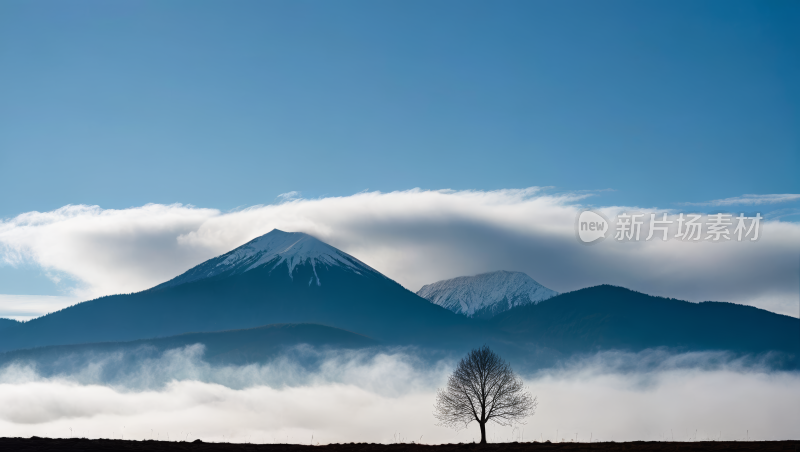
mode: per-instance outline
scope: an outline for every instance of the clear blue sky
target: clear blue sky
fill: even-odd
[[[177,202],[224,209],[274,202],[276,195],[293,190],[309,197],[414,188],[488,189],[554,185],[557,191],[612,189],[599,203],[665,207],[747,194],[799,193],[800,181],[800,3],[795,1],[584,1],[431,1],[2,1],[0,11],[0,217],[82,203],[111,208]]]

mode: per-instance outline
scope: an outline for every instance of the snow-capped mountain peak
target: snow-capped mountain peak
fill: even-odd
[[[249,263],[256,256],[256,260],[248,265],[247,270],[253,269],[278,258],[275,266],[285,261],[289,268],[290,275],[298,264],[309,261],[314,265],[319,262],[331,265],[340,265],[351,268],[354,272],[359,273],[359,267],[366,266],[356,259],[321,241],[307,234],[298,232],[288,233],[275,229],[269,233],[259,237],[227,254],[225,259],[215,265],[216,267],[227,268],[245,262]]]
[[[499,313],[520,305],[536,303],[559,294],[541,285],[523,272],[498,271],[473,276],[465,276],[436,282],[422,287],[416,294],[434,303],[454,312],[471,317],[489,318]]]
[[[289,276],[293,278],[295,268],[299,265],[310,264],[315,273],[308,284],[322,285],[316,270],[318,266],[337,266],[357,274],[373,273],[380,275],[377,271],[355,258],[307,234],[299,232],[286,232],[275,229],[227,253],[207,261],[191,269],[185,273],[157,287],[169,287],[219,275],[224,273],[239,274],[268,264],[272,270],[285,263],[288,268]]]

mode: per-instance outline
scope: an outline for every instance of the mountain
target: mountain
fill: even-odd
[[[423,286],[417,293],[417,295],[456,313],[475,318],[490,318],[500,313],[518,306],[538,303],[559,294],[543,286],[526,274],[521,272],[497,271],[473,276],[467,276],[450,279]]]
[[[274,230],[223,255],[205,262],[165,283],[139,293],[104,297],[82,303],[24,323],[17,328],[0,330],[0,351],[43,346],[131,340],[170,336],[186,333],[241,329],[276,323],[313,323],[341,328],[389,343],[422,343],[441,339],[462,342],[462,337],[470,337],[474,328],[466,319],[421,298],[353,257],[306,234]]]
[[[15,327],[22,324],[23,323],[12,319],[2,318],[0,318],[0,330],[2,330],[8,328]]]
[[[316,271],[317,266],[326,267],[336,267],[358,275],[389,279],[357,259],[339,250],[304,233],[288,233],[278,230],[272,232],[257,238],[225,254],[202,263],[177,277],[153,288],[155,290],[172,287],[209,278],[226,278],[268,265],[271,271],[279,267],[285,268],[290,279],[294,279],[296,269],[300,266],[311,265],[312,275],[308,282],[309,287],[313,284],[321,287],[322,283]]]
[[[674,299],[651,296],[620,287],[603,285],[565,293],[539,303],[521,306],[499,314],[489,321],[492,326],[517,338],[521,347],[530,344],[556,349],[563,353],[587,353],[603,350],[639,351],[650,348],[663,347],[678,351],[720,350],[743,354],[763,354],[769,352],[785,353],[786,366],[796,368],[800,365],[800,319],[774,313],[753,307],[722,302],[709,302],[695,303]]]
[[[15,362],[23,364],[33,364],[41,376],[78,373],[94,362],[105,361],[106,365],[102,370],[106,375],[102,375],[104,380],[114,379],[112,374],[129,371],[144,359],[156,359],[165,351],[178,349],[196,344],[203,344],[203,360],[211,364],[239,365],[264,362],[301,344],[317,348],[360,349],[377,346],[378,342],[370,338],[340,329],[312,324],[277,324],[248,329],[205,333],[191,333],[163,338],[149,339],[133,341],[51,346],[0,353],[0,366]],[[104,360],[104,356],[113,358]]]
[[[206,359],[227,362],[261,361],[286,344],[309,343],[342,347],[347,343],[365,344],[373,340],[382,346],[414,345],[417,351],[432,351],[458,356],[476,346],[487,344],[526,370],[549,365],[573,355],[606,350],[639,351],[658,347],[676,351],[726,350],[737,356],[769,356],[773,367],[800,369],[800,320],[752,307],[718,302],[695,303],[646,295],[620,287],[598,286],[562,294],[542,300],[531,295],[548,293],[525,274],[501,272],[446,281],[427,286],[420,290],[446,306],[473,316],[458,314],[409,291],[357,259],[306,234],[274,230],[227,253],[207,261],[162,284],[138,293],[97,298],[24,323],[9,322],[0,331],[0,352],[18,351],[16,356],[57,356],[82,350],[88,352],[135,347],[158,351],[196,341],[207,345]],[[276,324],[317,324],[303,327],[273,326],[260,330],[253,328]],[[50,346],[68,346],[25,351],[21,349]],[[497,313],[489,319],[479,318]]]

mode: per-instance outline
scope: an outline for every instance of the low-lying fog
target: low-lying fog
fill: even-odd
[[[100,356],[77,371],[44,378],[32,365],[16,363],[0,368],[0,436],[21,436],[191,440],[262,443],[411,442],[435,443],[470,442],[480,437],[475,422],[460,432],[437,426],[432,411],[437,387],[443,387],[456,360],[424,362],[416,358],[413,350],[326,352],[312,369],[299,365],[293,357],[279,358],[268,364],[233,367],[210,366],[202,360],[203,346],[198,345],[166,352],[109,381],[103,378],[105,368],[124,358],[117,355]],[[580,441],[681,440],[761,440],[800,439],[800,373],[775,372],[716,353],[672,355],[660,350],[633,354],[607,352],[577,360],[523,377],[540,404],[535,415],[516,428],[488,426],[489,442],[521,440]],[[292,356],[321,353],[310,349],[297,349]]]

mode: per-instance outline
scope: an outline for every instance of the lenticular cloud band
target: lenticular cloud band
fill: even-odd
[[[118,211],[94,206],[67,206],[51,212],[31,212],[0,222],[0,243],[4,265],[36,264],[54,275],[69,276],[59,283],[68,294],[85,299],[102,295],[140,291],[161,283],[214,256],[218,256],[276,228],[290,232],[305,232],[346,252],[413,291],[438,280],[499,270],[524,271],[543,285],[561,293],[606,282],[651,294],[697,301],[727,301],[749,304],[798,317],[800,224],[764,220],[758,242],[710,242],[688,243],[681,240],[624,242],[605,240],[594,246],[583,246],[576,238],[575,221],[588,199],[586,194],[548,195],[536,187],[522,190],[474,191],[437,191],[413,190],[388,193],[360,193],[352,196],[315,199],[294,199],[280,204],[259,206],[228,212],[183,205],[147,205]],[[596,209],[609,218],[639,208],[617,206]]]

